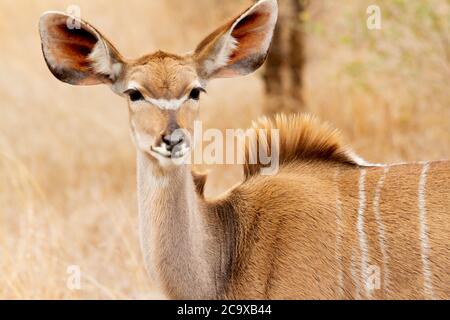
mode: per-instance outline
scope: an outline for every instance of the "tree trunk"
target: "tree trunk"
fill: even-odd
[[[264,109],[264,113],[269,115],[280,112],[289,113],[306,111],[302,97],[302,90],[303,82],[302,75],[305,61],[304,54],[304,38],[301,20],[301,14],[305,8],[305,0],[279,0],[279,20],[275,32],[270,52],[266,63],[266,67],[264,76],[265,88],[267,97]]]

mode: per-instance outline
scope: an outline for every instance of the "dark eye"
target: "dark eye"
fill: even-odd
[[[140,91],[133,89],[131,90],[130,90],[126,93],[128,94],[131,101],[133,102],[137,101],[144,100],[144,98]]]
[[[201,89],[203,88],[195,88],[191,90],[189,97],[189,99],[198,100],[199,100],[200,96],[200,93],[205,90]]]

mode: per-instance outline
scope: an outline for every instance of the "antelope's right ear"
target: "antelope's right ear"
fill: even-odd
[[[40,17],[39,29],[42,45],[42,49],[47,65],[55,77],[64,82],[75,85],[91,85],[103,83],[109,84],[113,84],[117,79],[123,70],[124,64],[124,60],[115,48],[92,26],[76,17],[57,12],[47,12]]]

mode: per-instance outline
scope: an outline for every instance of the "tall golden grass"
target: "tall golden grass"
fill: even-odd
[[[138,244],[134,152],[128,132],[125,102],[115,96],[105,87],[73,87],[58,82],[48,71],[41,54],[37,25],[40,14],[47,10],[65,10],[73,1],[18,1],[0,0],[0,298],[91,299],[134,299],[161,297],[145,273]],[[379,1],[383,15],[382,30],[370,32],[365,26],[367,6],[372,2],[367,0],[339,1],[313,1],[303,17],[308,51],[304,94],[309,110],[336,125],[359,153],[370,161],[399,161],[430,160],[450,157],[450,93],[448,82],[450,78],[450,3],[446,1]],[[192,49],[205,33],[249,4],[250,0],[221,1],[215,0],[114,0],[78,1],[83,17],[104,32],[126,56],[133,57],[158,49],[181,53]],[[202,105],[202,117],[206,127],[228,128],[245,127],[260,114],[264,103],[263,86],[259,73],[241,79],[212,82]],[[207,185],[208,195],[218,194],[240,179],[239,167],[214,167]],[[81,290],[69,290],[67,267],[78,265],[81,271]]]

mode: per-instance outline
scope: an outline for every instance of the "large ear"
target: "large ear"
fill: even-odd
[[[42,44],[42,50],[47,64],[51,72],[60,80],[67,83],[77,85],[92,85],[102,83],[113,84],[123,70],[123,59],[115,48],[92,26],[76,17],[57,12],[47,12],[41,16],[39,26],[40,35]]]
[[[231,77],[248,74],[258,69],[264,62],[267,56],[277,19],[278,11],[277,0],[260,0],[236,18],[221,27],[207,37],[199,44],[194,53],[194,58],[197,64],[198,72],[203,79],[207,79],[225,77]]]

